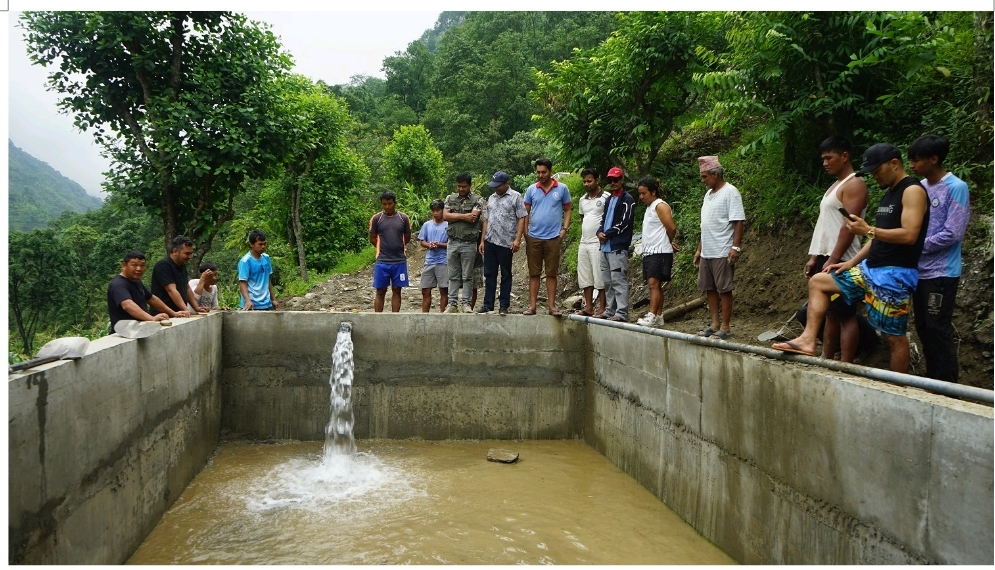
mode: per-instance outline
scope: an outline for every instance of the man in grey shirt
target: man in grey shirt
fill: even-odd
[[[510,188],[509,177],[505,172],[499,171],[494,174],[488,185],[496,190],[488,199],[483,215],[483,240],[478,249],[484,259],[484,282],[485,291],[483,303],[477,314],[493,313],[498,270],[501,272],[501,289],[499,299],[499,315],[506,316],[509,308],[512,283],[512,255],[519,250],[525,227],[526,212],[521,194]]]

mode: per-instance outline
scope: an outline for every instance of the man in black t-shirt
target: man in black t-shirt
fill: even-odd
[[[890,348],[890,370],[907,374],[910,362],[907,326],[912,294],[918,283],[918,262],[922,251],[929,220],[928,197],[919,180],[906,174],[900,152],[895,146],[885,143],[872,145],[864,154],[863,167],[856,173],[859,177],[871,173],[878,185],[888,189],[877,210],[875,227],[853,213],[847,214],[846,227],[854,235],[867,236],[868,240],[859,253],[845,263],[829,265],[810,279],[808,312],[806,329],[798,338],[772,345],[773,349],[809,355],[814,355],[818,327],[826,312],[831,294],[840,293],[846,302],[852,305],[862,301],[866,304],[870,324],[882,333]]]
[[[122,264],[122,272],[111,280],[107,291],[108,311],[112,330],[119,320],[163,321],[169,316],[176,317],[183,316],[171,309],[161,300],[145,287],[141,281],[146,269],[146,262],[144,254],[137,250],[131,250],[125,254]],[[148,303],[159,312],[154,316],[146,311]]]
[[[156,263],[153,269],[151,283],[151,293],[163,301],[167,307],[185,317],[190,316],[185,307],[188,302],[200,312],[209,312],[201,309],[198,304],[196,298],[189,289],[186,265],[192,256],[193,248],[192,241],[180,234],[171,241],[169,255]],[[153,307],[152,314],[159,312]]]

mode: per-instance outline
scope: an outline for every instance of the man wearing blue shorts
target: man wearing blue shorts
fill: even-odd
[[[890,370],[907,373],[910,361],[908,339],[906,335],[911,299],[918,282],[918,265],[929,223],[928,195],[917,179],[906,174],[899,149],[887,143],[879,143],[870,147],[863,155],[863,167],[857,173],[858,177],[870,173],[878,184],[888,189],[878,207],[875,226],[870,226],[866,221],[851,213],[846,224],[848,230],[856,236],[867,236],[868,240],[858,254],[845,263],[830,265],[809,280],[809,299],[806,328],[800,337],[783,343],[776,343],[771,347],[782,351],[813,355],[816,347],[818,329],[828,308],[830,295],[840,292],[848,303],[854,304],[862,299],[867,306],[868,321],[883,334],[890,347]]]
[[[383,193],[380,198],[382,211],[372,216],[369,223],[369,237],[371,244],[375,246],[377,254],[374,267],[373,287],[376,291],[374,308],[376,313],[383,312],[386,292],[388,285],[392,290],[391,312],[399,312],[401,303],[401,288],[409,286],[405,247],[410,239],[410,220],[405,214],[396,211],[396,195],[389,191]]]

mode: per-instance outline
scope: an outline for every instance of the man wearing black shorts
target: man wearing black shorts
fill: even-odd
[[[849,260],[860,251],[860,240],[847,229],[841,207],[863,219],[868,201],[868,192],[866,182],[855,174],[851,159],[853,150],[852,143],[845,137],[834,135],[824,140],[820,146],[820,150],[823,166],[828,174],[837,178],[825,193],[820,202],[820,212],[813,234],[809,250],[810,257],[804,268],[804,274],[807,279],[820,272],[826,267]],[[853,362],[858,350],[860,328],[857,319],[857,304],[849,305],[840,294],[832,294],[826,315],[825,326],[822,337],[823,343],[822,359],[833,359],[838,349],[842,362]]]

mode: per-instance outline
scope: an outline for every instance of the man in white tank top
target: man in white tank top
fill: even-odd
[[[804,268],[804,275],[808,279],[831,265],[849,260],[860,251],[860,239],[847,229],[841,207],[863,219],[868,201],[868,189],[863,178],[855,175],[851,160],[853,144],[846,137],[835,135],[824,140],[820,146],[820,150],[823,166],[828,174],[837,178],[821,199],[820,211],[809,250],[810,257]],[[833,359],[838,349],[843,362],[852,362],[856,355],[859,337],[859,325],[856,318],[856,305],[849,305],[839,295],[831,299],[823,334],[823,359]]]

